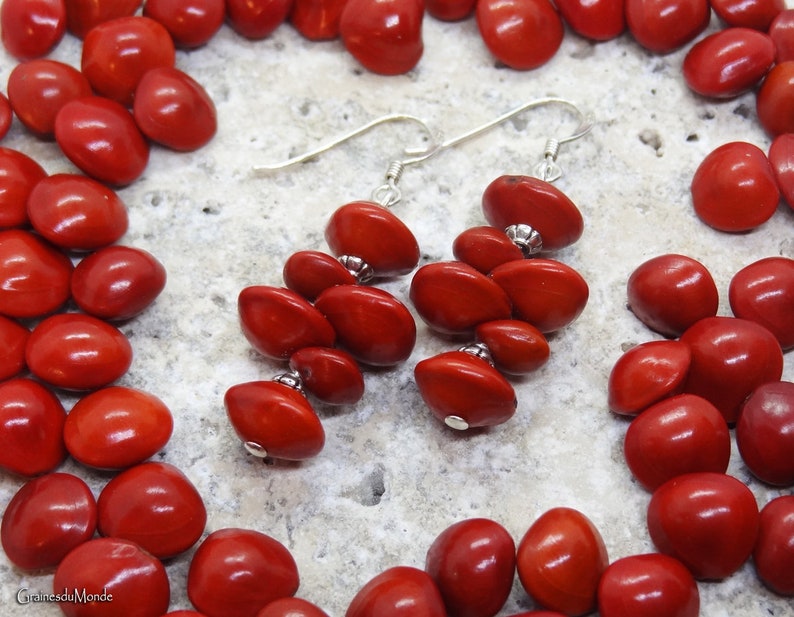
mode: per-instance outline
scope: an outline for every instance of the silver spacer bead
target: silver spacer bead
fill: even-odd
[[[541,234],[531,226],[526,224],[516,224],[508,226],[505,230],[505,233],[511,241],[519,247],[525,257],[531,257],[541,252],[543,245]]]
[[[303,382],[299,374],[295,371],[290,371],[290,372],[277,375],[271,380],[285,385],[295,390],[304,396],[305,394],[303,386]]]
[[[338,259],[341,264],[354,276],[359,284],[364,284],[370,281],[374,276],[374,271],[372,267],[359,257],[347,255],[341,255]]]
[[[483,343],[470,343],[459,348],[460,351],[473,355],[485,361],[489,364],[493,366],[493,362],[491,354],[487,346]]]
[[[268,455],[266,449],[256,442],[249,441],[244,443],[244,447],[247,452],[252,455],[259,458],[266,458]]]
[[[469,429],[469,424],[462,418],[458,416],[452,415],[445,417],[444,421],[447,426],[453,429],[462,431]]]

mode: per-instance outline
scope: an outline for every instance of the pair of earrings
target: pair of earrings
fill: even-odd
[[[534,176],[502,176],[490,183],[483,196],[483,211],[488,225],[466,230],[453,241],[455,261],[427,264],[416,270],[410,286],[410,301],[428,327],[446,336],[471,336],[471,344],[418,362],[414,372],[419,392],[432,413],[449,427],[460,430],[497,425],[513,416],[517,405],[514,389],[502,373],[523,375],[540,367],[550,355],[545,335],[566,326],[580,314],[588,299],[588,285],[573,268],[543,255],[574,243],[583,232],[583,218],[574,203],[551,183],[562,175],[556,160],[561,145],[586,135],[593,126],[592,118],[566,99],[548,98],[531,101],[459,137],[444,141],[418,117],[399,114],[383,116],[314,150],[273,166],[255,168],[263,174],[301,163],[387,122],[406,122],[418,125],[426,135],[426,146],[405,151],[405,158],[390,163],[384,183],[373,191],[371,199],[346,203],[333,213],[324,232],[330,253],[312,250],[296,251],[283,266],[284,287],[257,285],[244,288],[237,299],[242,333],[258,352],[271,359],[288,363],[289,370],[268,381],[255,381],[231,386],[223,399],[230,423],[250,454],[297,461],[317,455],[325,443],[323,427],[307,397],[306,391],[325,404],[353,404],[363,396],[364,384],[360,366],[393,367],[410,358],[418,332],[410,309],[390,292],[364,284],[413,272],[419,263],[419,244],[410,229],[389,209],[401,200],[400,179],[406,166],[420,163],[532,108],[554,104],[565,106],[580,120],[575,132],[562,139],[550,139]]]

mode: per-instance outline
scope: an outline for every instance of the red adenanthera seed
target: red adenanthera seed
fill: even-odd
[[[768,32],[769,36],[773,39],[776,49],[776,62],[784,62],[794,60],[794,8],[781,10],[773,20],[769,27]]]
[[[549,343],[539,330],[527,322],[516,320],[498,320],[479,324],[475,330],[475,341],[484,344],[487,348],[495,367],[499,370],[508,374],[521,375],[535,371],[546,363],[550,354]]]
[[[453,243],[453,254],[457,260],[467,264],[482,273],[487,275],[496,267],[507,262],[523,259],[524,255],[521,249],[501,230],[487,226],[480,226],[467,229],[456,237]]]
[[[766,31],[775,17],[785,8],[785,2],[781,0],[711,0],[711,5],[714,11],[720,19],[730,26],[752,28],[762,31]]]
[[[324,289],[338,285],[351,285],[356,284],[356,277],[340,263],[336,258],[323,252],[308,250],[293,253],[285,263],[282,274],[286,287],[296,292],[312,303]]]
[[[22,227],[28,223],[26,203],[28,196],[35,185],[48,174],[35,160],[16,150],[0,147],[0,228]]]
[[[0,381],[8,379],[17,375],[25,368],[25,350],[30,331],[16,320],[0,315]]]
[[[794,595],[794,539],[794,495],[783,495],[773,499],[763,507],[760,514],[758,538],[753,551],[753,562],[759,578],[768,587],[778,594],[786,596]]]
[[[2,140],[7,134],[10,129],[13,119],[14,113],[10,102],[5,94],[0,93],[0,140]]]
[[[292,0],[225,0],[227,22],[236,33],[250,40],[257,40],[266,38],[287,19],[292,4]]]
[[[344,617],[406,617],[420,614],[424,617],[446,617],[447,613],[440,592],[430,575],[419,569],[407,566],[397,566],[385,570],[368,581],[354,596],[346,612]]]
[[[624,32],[626,28],[624,9],[624,3],[620,0],[556,0],[555,4],[560,12],[564,21],[574,32],[588,39],[596,41],[604,41],[614,39]]]
[[[790,208],[794,209],[794,133],[788,133],[779,135],[775,138],[770,146],[768,153],[768,158],[780,191],[783,198]],[[794,39],[794,26],[792,29],[792,39]]]
[[[44,56],[56,47],[66,32],[66,8],[63,0],[4,0],[0,9],[0,37],[4,46],[9,53],[20,60],[27,60]]]
[[[294,597],[289,597],[285,598],[280,598],[269,603],[256,613],[256,617],[329,617],[327,613],[314,604],[300,598]],[[170,617],[179,617],[173,615]]]
[[[794,60],[779,63],[772,67],[756,94],[756,111],[758,119],[765,130],[770,136],[775,137],[782,134],[794,133],[794,115],[790,112],[794,104]]]
[[[226,16],[225,7],[225,0],[147,0],[143,8],[143,15],[157,21],[167,29],[177,47],[191,49],[199,47],[205,44],[216,34],[223,24]]]
[[[312,41],[332,40],[339,37],[339,25],[342,11],[347,0],[293,0],[291,12],[289,16],[290,22],[301,35]]]
[[[115,0],[111,1],[103,0],[64,0],[67,8],[67,29],[75,36],[81,39],[95,26],[115,18],[134,15],[141,5],[143,0]]]
[[[364,381],[361,371],[352,356],[348,353],[340,349],[321,347],[307,347],[298,350],[290,357],[289,364],[290,369],[298,373],[305,389],[321,401],[331,405],[354,404],[360,400],[364,392]]]
[[[626,0],[625,13],[628,29],[636,41],[647,50],[660,54],[668,53],[680,48],[692,41],[708,26],[711,14],[711,8],[708,0]]]

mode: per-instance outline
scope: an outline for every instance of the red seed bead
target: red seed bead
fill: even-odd
[[[292,8],[289,17],[290,22],[301,35],[312,41],[332,40],[339,37],[339,25],[342,11],[347,0],[293,0]]]
[[[671,478],[687,473],[705,471],[723,473],[727,470],[731,451],[731,439],[727,423],[717,408],[703,398],[689,394],[681,394],[661,401],[647,408],[632,421],[626,432],[624,442],[624,455],[628,466],[634,476],[647,490],[652,491]]]
[[[735,316],[757,322],[768,329],[776,337],[783,351],[794,348],[794,278],[794,260],[783,257],[770,257],[753,262],[735,274],[729,285],[729,302]]]
[[[60,308],[70,297],[69,285],[73,269],[72,263],[66,255],[39,237],[27,231],[13,229],[0,232],[0,313],[10,317],[27,318],[44,316]]]
[[[459,21],[465,19],[473,14],[476,6],[476,0],[426,0],[426,10],[428,14],[437,19],[443,21]]]
[[[50,473],[31,480],[21,487],[9,502],[3,515],[0,535],[5,553],[10,561],[23,570],[37,570],[55,567],[73,549],[91,538],[95,532],[97,520],[97,510],[95,498],[86,483],[78,477],[67,473]]]
[[[209,41],[223,25],[225,17],[225,0],[147,0],[143,9],[143,15],[161,23],[168,31],[177,47],[190,49],[200,47]]]
[[[740,455],[751,472],[762,481],[775,486],[787,487],[794,486],[794,457],[790,456],[794,448],[794,383],[786,381],[764,383],[752,392],[742,405],[736,427],[736,440]]]
[[[5,94],[0,93],[0,141],[4,138],[10,129],[13,119],[14,113],[9,100]]]
[[[545,334],[564,328],[575,320],[585,308],[589,295],[588,285],[581,275],[571,267],[556,260],[537,258],[535,259],[511,262],[499,266],[491,273],[491,277],[507,294],[513,306],[514,318],[527,321]]]
[[[364,380],[360,369],[352,356],[343,350],[323,347],[307,347],[298,350],[290,358],[289,365],[291,370],[296,371],[300,376],[304,387],[322,402],[333,405],[354,404],[360,400],[364,392]]]
[[[783,198],[790,208],[794,209],[794,133],[786,133],[778,136],[773,140],[768,153],[768,158],[773,171],[774,175]]]
[[[165,287],[167,275],[164,267],[153,255],[142,249],[120,245],[114,245],[99,249],[79,262],[72,275],[71,288],[73,299],[82,310],[97,317],[110,321],[123,321],[138,315],[154,302]]]
[[[775,17],[770,26],[768,32],[769,36],[773,39],[776,49],[776,62],[784,62],[794,60],[794,8],[790,8],[782,11]]]
[[[37,183],[48,174],[35,160],[20,152],[12,149],[0,147],[0,229],[14,227],[21,227],[28,223],[26,203],[29,193]]]
[[[20,60],[28,60],[46,55],[60,42],[66,31],[66,8],[63,0],[4,0],[0,9],[0,35],[4,46],[9,53]]]
[[[492,227],[482,226],[467,229],[455,238],[453,245],[453,253],[456,259],[467,264],[482,273],[487,274],[496,267],[509,261],[524,259],[524,254],[517,244],[510,239],[503,231]]]
[[[126,206],[116,192],[99,182],[80,174],[62,173],[45,177],[34,186],[27,200],[28,217],[33,228],[51,243],[68,250],[83,251],[93,250],[116,242],[126,233],[128,226],[128,216]]]
[[[668,53],[680,48],[696,38],[710,24],[711,8],[708,0],[626,0],[625,12],[628,29],[636,41],[647,50],[661,54]]]
[[[356,283],[356,277],[349,271],[335,258],[328,254],[317,251],[306,250],[294,253],[286,261],[283,270],[283,278],[286,286],[310,301],[314,301],[323,290],[336,285],[352,285]]]
[[[361,363],[374,366],[391,366],[404,362],[410,355],[416,342],[416,326],[410,311],[396,298],[384,290],[356,285],[343,285],[327,289],[317,298],[315,306],[329,321],[336,333],[339,344]]]
[[[338,257],[349,256],[360,258],[372,269],[374,276],[392,276],[406,274],[414,269],[419,259],[419,248],[413,233],[388,209],[373,202],[360,201],[347,204],[336,210],[329,221],[325,231],[325,238],[333,254]]]
[[[250,40],[264,39],[273,33],[286,19],[289,13],[293,0],[225,0],[227,22],[236,33]]]
[[[728,28],[707,36],[699,41],[688,51],[683,63],[683,75],[688,86],[694,91],[704,96],[718,98],[730,98],[735,97],[756,86],[772,66],[775,61],[775,46],[771,37],[760,31],[748,28]]]
[[[36,136],[43,139],[51,139],[54,134],[54,124],[57,113],[66,102],[92,94],[92,89],[86,77],[79,71],[70,65],[51,59],[36,59],[18,64],[9,75],[7,89],[10,102],[16,115],[25,127]]]
[[[507,421],[514,415],[517,404],[514,389],[503,376],[485,360],[465,351],[449,351],[421,361],[415,366],[414,373],[418,389],[424,401],[432,413],[440,420],[452,428],[460,430],[498,425]]]
[[[757,92],[756,97],[756,113],[763,128],[772,137],[788,133],[794,133],[794,90],[794,60],[776,64],[769,72]]]
[[[244,288],[240,293],[238,299],[238,309],[242,331],[246,338],[259,353],[276,360],[286,360],[298,349],[311,346],[332,347],[336,340],[336,334],[331,324],[319,311],[301,296],[289,289],[257,285]]]
[[[499,371],[510,374],[521,375],[535,371],[546,363],[550,354],[549,344],[544,335],[536,328],[527,322],[515,320],[498,320],[483,323],[477,326],[475,330],[476,341],[485,345],[495,366]]]
[[[563,193],[550,183],[530,176],[513,176],[500,176],[487,186],[482,196],[482,208],[486,219],[492,226],[503,230],[509,226],[519,224],[529,225],[542,236],[542,249],[547,252],[561,249],[574,243],[581,237],[584,227],[582,216],[575,204]]]
[[[132,16],[140,7],[143,0],[65,0],[67,11],[67,29],[75,36],[81,39],[96,25],[119,17]]]
[[[626,351],[616,362],[611,371],[608,382],[608,405],[613,412],[624,415],[636,415],[655,403],[681,392],[685,384],[691,360],[691,351],[687,345],[678,341],[647,341],[639,344]]]
[[[66,411],[58,398],[49,389],[38,382],[25,378],[14,378],[0,383],[0,468],[22,476],[33,476],[52,471],[63,462],[67,454],[63,439],[63,428],[66,417]]]
[[[770,589],[783,596],[794,596],[794,495],[783,495],[773,499],[762,508],[760,515],[759,532],[753,554],[753,562],[759,579]]]
[[[627,284],[628,307],[640,321],[653,330],[667,337],[674,338],[679,336],[689,327],[701,319],[716,315],[719,303],[719,294],[715,283],[709,271],[703,264],[688,256],[675,254],[665,254],[650,259],[638,266],[629,277]]]
[[[346,611],[345,617],[375,617],[389,615],[420,615],[424,617],[446,617],[447,613],[440,592],[430,575],[419,569],[407,566],[397,566],[388,569],[375,576],[356,593]]]
[[[111,386],[91,393],[78,400],[69,412],[63,429],[64,443],[71,456],[80,463],[94,468],[115,470],[127,468],[142,462],[159,452],[169,442],[173,429],[173,418],[169,409],[158,397],[143,391],[124,386]]]
[[[588,39],[596,41],[604,41],[616,38],[625,31],[626,26],[623,0],[556,0],[555,4],[562,15],[564,21],[574,32]]]
[[[410,298],[420,316],[430,327],[439,332],[451,334],[464,334],[471,333],[477,325],[489,321],[511,318],[510,300],[504,290],[490,278],[466,264],[459,262],[438,262],[423,266],[417,271],[412,280],[410,290]]]
[[[289,597],[287,598],[281,598],[269,603],[256,613],[256,617],[329,617],[326,612],[321,609],[314,604],[303,599],[295,597]]]
[[[25,368],[25,350],[30,331],[15,320],[0,315],[0,381],[16,376]]]
[[[758,323],[738,318],[718,316],[702,319],[683,333],[680,340],[689,346],[692,353],[692,360],[684,391],[702,396],[714,404],[721,412],[730,425],[736,422],[742,402],[757,387],[765,382],[781,380],[783,365],[783,355],[779,344],[772,333]]]
[[[110,384],[125,374],[132,362],[132,348],[126,336],[119,330],[101,319],[78,313],[65,313],[51,316],[42,321],[33,329],[26,348],[26,363],[33,375],[56,387],[71,390],[93,390]]]
[[[230,423],[248,451],[256,456],[300,461],[316,456],[324,447],[325,433],[319,419],[304,396],[292,387],[277,381],[255,381],[235,385],[228,389],[224,397],[224,403]]]
[[[710,0],[712,8],[718,17],[729,26],[753,28],[762,31],[767,31],[774,18],[786,7],[785,0]]]
[[[113,477],[103,488],[97,500],[98,530],[101,535],[129,540],[160,559],[171,558],[191,548],[203,534],[207,518],[207,513],[202,497],[186,475],[173,465],[161,462],[147,462],[130,468]]]

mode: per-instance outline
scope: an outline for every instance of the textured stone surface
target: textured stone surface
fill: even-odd
[[[168,269],[168,287],[147,313],[123,325],[136,352],[132,367],[121,383],[153,392],[167,402],[175,417],[174,437],[157,459],[175,464],[189,476],[206,500],[209,513],[207,532],[230,526],[256,528],[284,542],[298,561],[302,580],[298,595],[318,603],[333,617],[340,617],[357,589],[387,566],[423,566],[427,547],[446,526],[465,517],[482,516],[501,521],[517,540],[540,513],[554,506],[577,507],[599,527],[612,559],[653,549],[643,520],[649,496],[630,476],[621,456],[626,423],[606,410],[606,379],[615,360],[630,345],[657,338],[626,310],[626,278],[638,263],[664,252],[680,252],[700,260],[711,270],[721,294],[720,314],[729,314],[726,291],[732,274],[758,258],[775,255],[794,257],[794,212],[782,206],[769,222],[751,233],[729,236],[700,224],[690,205],[689,183],[696,166],[710,150],[730,140],[747,140],[766,150],[770,142],[757,123],[752,94],[720,103],[689,93],[681,76],[682,51],[659,57],[644,52],[628,37],[596,45],[568,33],[556,58],[538,70],[522,73],[502,68],[486,53],[473,20],[451,25],[425,19],[425,54],[417,69],[402,77],[381,77],[367,73],[336,43],[308,43],[286,25],[265,41],[246,42],[225,27],[205,48],[178,55],[177,64],[205,86],[217,105],[220,131],[210,145],[192,154],[177,154],[155,147],[143,178],[119,192],[130,211],[130,229],[123,242],[152,251]],[[295,249],[324,249],[323,226],[331,212],[344,202],[368,197],[402,147],[421,147],[422,134],[408,123],[385,126],[309,163],[257,178],[251,166],[283,160],[386,113],[414,113],[450,138],[536,97],[563,96],[594,112],[598,122],[589,136],[564,146],[559,159],[565,175],[556,183],[582,210],[586,227],[581,241],[555,255],[580,271],[590,286],[590,303],[576,323],[551,337],[551,360],[539,372],[515,382],[519,411],[509,423],[486,432],[460,436],[441,425],[424,408],[411,375],[418,360],[455,346],[419,325],[418,344],[410,360],[395,370],[367,372],[364,400],[348,409],[318,408],[328,436],[324,452],[309,463],[268,465],[244,453],[225,417],[221,396],[234,383],[274,376],[284,368],[253,353],[240,331],[236,313],[236,294],[247,284],[281,285],[281,265]],[[452,258],[452,239],[465,228],[485,223],[478,203],[483,189],[498,174],[530,172],[541,155],[547,137],[564,137],[575,123],[563,109],[550,107],[525,113],[489,133],[406,170],[401,184],[404,199],[393,210],[416,232],[424,263]],[[789,602],[763,589],[749,564],[725,582],[701,584],[702,616],[791,615]],[[53,604],[16,605],[16,590],[49,591],[52,575],[21,573],[0,556],[0,613],[30,617],[60,614]],[[29,153],[51,173],[74,170],[52,143],[32,141],[17,122],[2,144]],[[169,561],[173,609],[189,607],[184,586],[190,553]],[[730,471],[751,486],[761,506],[779,493],[753,480],[734,450]],[[82,475],[97,494],[109,477],[67,461],[62,469]],[[533,607],[517,583],[502,616]],[[79,44],[68,38],[53,55],[79,66]],[[0,476],[0,504],[5,505],[19,486],[20,478]],[[410,276],[382,285],[405,300]],[[14,63],[4,54],[0,60],[1,85]],[[786,355],[785,379],[794,380],[794,362]]]

